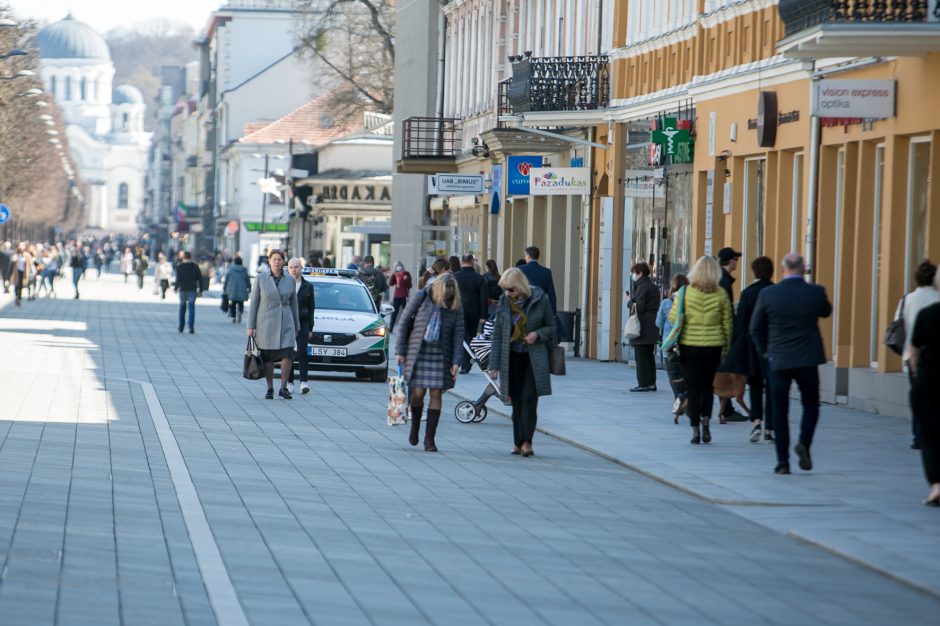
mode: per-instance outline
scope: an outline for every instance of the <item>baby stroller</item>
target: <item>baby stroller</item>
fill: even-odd
[[[486,379],[487,383],[482,393],[476,401],[463,400],[456,405],[454,413],[457,420],[462,423],[481,422],[486,419],[487,413],[486,403],[491,397],[499,395],[499,389],[495,380],[490,377],[488,373],[489,357],[491,349],[491,343],[494,325],[492,319],[488,319],[483,326],[482,332],[471,340],[469,344],[463,343],[464,348],[470,356],[471,366],[477,364]]]

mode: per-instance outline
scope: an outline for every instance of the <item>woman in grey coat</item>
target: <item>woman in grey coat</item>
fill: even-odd
[[[539,288],[531,285],[519,268],[511,268],[502,275],[499,285],[503,292],[496,309],[489,361],[491,365],[490,377],[500,376],[500,393],[505,401],[507,396],[511,399],[514,445],[511,453],[528,457],[533,455],[532,442],[537,422],[538,397],[551,394],[550,369],[550,353],[556,342],[556,324],[548,296]]]
[[[401,321],[396,324],[397,341],[396,350],[398,364],[402,367],[404,379],[411,385],[411,423],[409,442],[413,447],[418,444],[425,391],[430,390],[430,399],[424,445],[426,451],[436,451],[435,436],[440,416],[443,390],[453,388],[462,358],[462,346],[464,338],[464,324],[459,289],[453,276],[443,275],[429,286],[415,293],[401,315]]]
[[[232,323],[241,323],[242,316],[244,309],[244,302],[248,300],[250,289],[250,279],[247,271],[240,256],[236,256],[234,260],[234,264],[226,271],[223,286],[223,293],[227,296],[230,303],[229,308],[229,313]]]
[[[275,362],[280,361],[281,388],[279,394],[281,398],[292,399],[287,387],[289,375],[292,368],[293,353],[296,343],[296,334],[299,327],[298,306],[295,287],[297,282],[284,271],[285,255],[281,250],[272,250],[268,256],[270,271],[259,271],[251,294],[247,333],[249,337],[254,337],[259,348],[265,365],[265,376],[267,384],[265,399],[273,399],[273,371]]]

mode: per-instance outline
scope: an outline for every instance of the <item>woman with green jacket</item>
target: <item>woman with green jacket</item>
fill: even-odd
[[[687,412],[693,429],[691,444],[708,443],[712,440],[709,425],[712,409],[715,374],[722,359],[729,351],[732,331],[732,314],[731,305],[726,292],[720,288],[721,268],[717,260],[710,256],[703,256],[695,264],[688,276],[690,283],[685,289],[682,329],[679,339],[680,366],[688,394]],[[676,298],[669,316],[670,322],[675,323],[678,316],[678,304],[680,299]]]

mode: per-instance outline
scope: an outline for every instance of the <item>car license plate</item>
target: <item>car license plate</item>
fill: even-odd
[[[308,346],[308,355],[313,356],[345,357],[347,356],[347,349],[345,348],[324,347],[314,346]]]

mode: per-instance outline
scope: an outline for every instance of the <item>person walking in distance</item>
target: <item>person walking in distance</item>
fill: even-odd
[[[551,269],[539,263],[540,249],[533,245],[525,248],[524,263],[518,266],[526,277],[530,285],[538,287],[547,295],[556,324],[556,337],[558,341],[565,340],[563,329],[557,317],[557,306],[556,293]]]
[[[489,374],[493,379],[498,376],[501,398],[511,400],[514,443],[511,453],[526,457],[533,456],[532,442],[537,424],[538,397],[551,395],[550,356],[551,347],[557,342],[555,320],[546,294],[538,286],[530,285],[521,269],[511,268],[502,275],[500,283],[503,293],[496,309],[489,361],[490,365]]]
[[[920,310],[910,336],[910,364],[912,372],[911,405],[915,420],[919,422],[918,432],[920,436],[922,461],[930,491],[927,498],[922,503],[926,506],[940,507],[940,387],[937,383],[940,379],[940,303],[934,303]],[[940,273],[935,272],[934,287],[940,290]]]
[[[81,248],[76,244],[71,250],[70,254],[69,263],[72,273],[72,277],[73,287],[75,292],[74,299],[79,299],[79,282],[85,270],[86,260]]]
[[[129,247],[125,247],[120,262],[120,271],[124,276],[124,282],[127,283],[128,277],[132,273],[133,269],[134,256]]]
[[[292,398],[287,386],[292,366],[293,354],[300,325],[296,281],[284,271],[285,255],[281,250],[271,250],[268,256],[269,272],[259,271],[251,292],[247,328],[247,336],[255,338],[265,366],[265,377],[267,384],[265,399],[273,399],[273,370],[276,362],[280,363],[280,397],[287,400]]]
[[[813,468],[810,451],[819,415],[819,385],[818,366],[827,361],[818,324],[820,318],[828,318],[833,310],[823,287],[807,283],[803,277],[805,267],[802,255],[791,253],[784,257],[782,264],[784,278],[780,283],[767,287],[760,292],[749,326],[750,334],[758,352],[766,359],[771,396],[777,457],[776,474],[789,474],[789,393],[792,381],[797,381],[803,410],[799,440],[794,450],[799,459],[799,467],[807,472]]]
[[[631,269],[634,286],[633,293],[627,292],[627,308],[629,313],[636,313],[640,322],[640,336],[628,340],[635,351],[637,386],[629,390],[633,392],[657,391],[654,348],[658,341],[659,333],[655,323],[660,301],[660,293],[650,279],[651,270],[647,263],[641,262],[634,265]]]
[[[482,275],[487,282],[488,306],[488,316],[493,313],[502,293],[498,283],[501,277],[496,261],[492,259],[488,259],[485,265],[487,271]]]
[[[197,296],[201,290],[201,271],[192,258],[192,253],[188,251],[182,251],[182,260],[176,268],[175,290],[179,296],[178,332],[183,333],[188,314],[188,326],[190,334],[194,334],[195,304]]]
[[[301,395],[309,393],[308,375],[309,365],[308,345],[312,339],[315,311],[315,294],[312,284],[303,278],[303,259],[295,257],[288,262],[288,271],[296,282],[296,294],[299,324],[296,336],[296,346],[294,357],[298,363]],[[294,372],[291,366],[288,382],[288,391],[293,394]]]
[[[229,314],[232,323],[241,323],[244,309],[244,302],[248,300],[251,286],[249,274],[240,256],[236,256],[232,264],[226,272],[223,284],[223,291],[229,300]]]
[[[670,349],[664,356],[664,365],[674,397],[673,412],[675,416],[675,423],[678,424],[678,418],[685,410],[683,403],[687,402],[687,395],[685,385],[682,381],[678,352]],[[678,297],[679,290],[689,284],[688,278],[680,273],[673,276],[670,283],[669,297],[662,300],[655,321],[656,327],[660,329],[663,340],[668,337],[674,325],[669,320],[669,315],[674,302]]]
[[[740,258],[742,254],[730,247],[725,247],[718,251],[718,260],[721,267],[721,278],[719,283],[722,289],[726,292],[732,307],[732,320],[735,315],[733,286],[736,281],[732,273],[735,272]],[[746,421],[748,417],[736,410],[731,399],[725,405],[723,412],[721,417],[723,421]],[[722,372],[724,368],[719,368]]]
[[[477,335],[486,319],[488,307],[488,296],[486,279],[474,269],[474,258],[472,254],[464,254],[461,260],[461,269],[452,275],[457,282],[460,292],[463,311],[464,336],[468,341]],[[469,372],[471,364],[469,355],[466,350],[461,350],[462,360],[460,373],[465,374]]]
[[[374,267],[374,256],[368,255],[362,259],[362,267],[358,272],[358,278],[368,287],[376,306],[376,310],[380,312],[383,296],[388,288],[387,280],[382,272]]]
[[[418,445],[421,419],[426,391],[430,391],[424,446],[426,451],[438,452],[435,440],[436,432],[440,418],[443,392],[454,387],[460,363],[464,336],[462,307],[459,289],[454,277],[441,273],[427,288],[416,291],[402,313],[396,347],[397,362],[402,368],[404,378],[411,385],[411,423],[408,442],[413,446]]]
[[[166,299],[166,293],[169,289],[173,278],[173,267],[163,252],[158,252],[158,263],[155,269],[155,280],[159,289],[162,299]]]
[[[940,294],[934,286],[934,280],[937,273],[937,269],[928,258],[919,264],[914,273],[916,288],[908,293],[899,301],[895,316],[895,320],[903,316],[905,335],[905,341],[902,353],[903,362],[908,372],[909,384],[913,386],[913,373],[911,367],[911,339],[916,320],[921,310],[930,305],[940,301]],[[912,449],[921,449],[921,444],[919,430],[920,420],[912,419]]]
[[[719,284],[721,269],[716,258],[703,255],[694,265],[688,276],[690,284],[684,290],[684,319],[679,344],[680,369],[687,389],[688,397],[687,412],[693,432],[690,444],[711,443],[710,422],[713,403],[714,377],[722,357],[729,350],[732,330],[732,318],[731,305],[726,294]],[[677,297],[669,315],[669,323],[676,323],[679,301]]]
[[[394,308],[390,326],[390,332],[393,330],[400,311],[407,305],[408,298],[412,287],[412,277],[410,273],[406,271],[402,263],[398,262],[394,267],[394,271],[389,279],[389,286],[394,288],[392,304]]]
[[[11,257],[10,272],[9,279],[14,288],[15,300],[15,306],[21,306],[22,294],[23,289],[27,288],[33,272],[35,271],[35,267],[33,259],[26,244],[21,242],[17,246],[15,254]]]
[[[144,278],[149,265],[149,263],[144,251],[143,247],[138,247],[133,260],[133,269],[137,279],[138,290],[142,290],[144,285]]]

